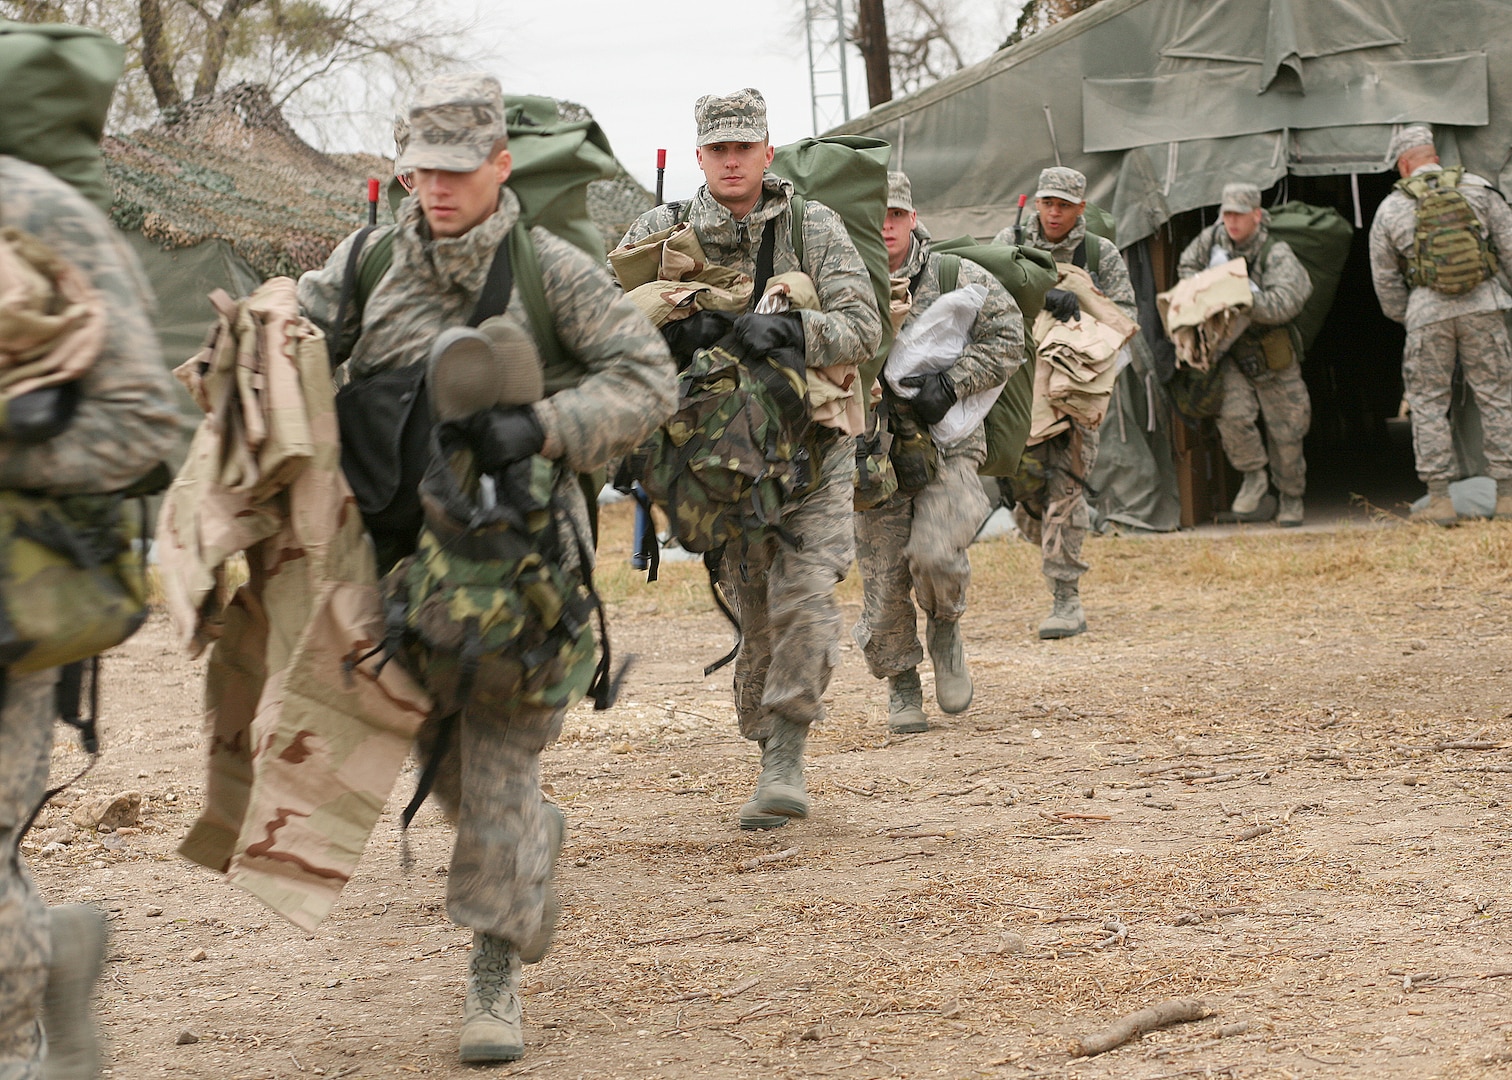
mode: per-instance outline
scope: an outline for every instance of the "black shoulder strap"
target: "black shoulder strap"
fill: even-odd
[[[507,310],[513,286],[513,272],[510,254],[510,245],[507,240],[499,245],[491,262],[486,279],[467,324],[470,328],[476,328],[485,320],[502,314]]]
[[[765,293],[767,285],[774,272],[775,234],[775,218],[769,218],[764,227],[755,267],[755,286],[753,294],[754,302],[759,302]]]
[[[1072,256],[1072,265],[1082,269],[1086,269],[1088,264],[1088,248],[1092,240],[1092,235],[1089,231],[1085,236],[1082,244],[1078,244],[1074,250]]]
[[[370,225],[364,227],[357,232],[348,256],[341,285],[336,319],[332,330],[336,345],[329,353],[329,361],[333,370],[345,362],[349,357],[358,335],[347,335],[345,328],[347,314],[352,302],[361,253],[370,235],[378,226]]]

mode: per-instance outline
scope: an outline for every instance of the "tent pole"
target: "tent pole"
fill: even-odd
[[[1057,167],[1061,166],[1062,162],[1055,131],[1051,109],[1047,102],[1043,106],[1044,113]]]
[[[1358,179],[1358,174],[1351,172],[1351,183],[1354,211],[1354,225],[1356,229],[1361,229],[1363,225],[1362,212]]]

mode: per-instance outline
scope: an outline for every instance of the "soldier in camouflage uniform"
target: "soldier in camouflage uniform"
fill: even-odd
[[[34,236],[77,268],[102,298],[107,314],[104,347],[81,382],[77,409],[66,429],[44,442],[21,442],[9,425],[0,427],[0,488],[67,494],[106,493],[125,489],[172,454],[177,435],[177,415],[171,385],[149,317],[153,301],[140,266],[99,208],[46,170],[13,157],[0,155],[0,222]],[[82,905],[46,908],[20,861],[18,832],[41,800],[47,785],[56,706],[57,668],[6,679],[0,723],[0,1079],[22,1080],[80,1080],[97,1075],[98,1063],[87,1002],[104,953],[104,924],[99,912]],[[43,1063],[43,1022],[49,1051]]]
[[[1217,421],[1223,449],[1233,467],[1244,474],[1244,481],[1232,504],[1232,512],[1239,520],[1253,519],[1272,481],[1280,495],[1276,524],[1289,528],[1302,525],[1306,469],[1302,445],[1311,420],[1310,398],[1301,372],[1301,338],[1292,324],[1313,290],[1310,276],[1286,242],[1269,237],[1267,212],[1262,208],[1259,188],[1246,182],[1225,185],[1221,199],[1221,220],[1203,230],[1183,251],[1177,270],[1183,279],[1236,257],[1245,258],[1254,303],[1248,312],[1251,327],[1222,358],[1223,401]],[[1287,333],[1277,339],[1284,364],[1272,359],[1272,347],[1248,346],[1261,332],[1284,327]],[[1246,362],[1259,370],[1243,371],[1239,352],[1248,348]],[[1268,440],[1262,440],[1256,421],[1263,415]]]
[[[1046,489],[1042,506],[1016,504],[1015,522],[1022,536],[1042,549],[1042,570],[1053,596],[1053,608],[1037,629],[1040,639],[1057,639],[1085,632],[1086,622],[1079,594],[1079,579],[1089,568],[1080,556],[1090,515],[1084,489],[1097,458],[1098,432],[1071,417],[1069,429],[1044,442],[1026,449],[1025,453],[1044,474]],[[1087,269],[1096,287],[1128,317],[1137,321],[1136,303],[1127,268],[1116,245],[1108,239],[1088,233],[1084,216],[1086,177],[1077,170],[1056,166],[1041,171],[1036,194],[1036,212],[1024,228],[1024,244],[1050,252],[1058,264],[1072,264]],[[1046,297],[1047,308],[1058,315],[1077,308],[1073,294],[1053,289]],[[1014,243],[1014,229],[1008,226],[995,237],[995,243]],[[1087,248],[1096,245],[1095,271]]]
[[[774,828],[809,811],[802,776],[802,757],[809,726],[823,715],[822,699],[838,659],[841,618],[833,591],[848,571],[855,550],[852,520],[854,446],[833,428],[821,427],[815,462],[818,481],[806,495],[784,507],[782,524],[787,537],[801,538],[801,548],[775,535],[728,549],[724,579],[732,583],[744,635],[736,663],[735,700],[741,733],[762,745],[762,771],[754,797],[740,808],[739,823],[745,829]],[[772,159],[763,97],[755,89],[724,96],[704,96],[696,102],[697,158],[707,181],[688,204],[657,207],[638,218],[620,244],[633,244],[684,219],[695,231],[709,262],[755,277],[757,253],[766,230],[774,232],[773,273],[806,272],[816,286],[821,309],[781,315],[742,315],[733,330],[757,354],[779,346],[803,347],[809,367],[862,363],[872,356],[880,340],[881,323],[867,271],[838,214],[818,201],[806,201],[803,219],[804,258],[800,263],[791,241],[790,182],[765,172]]]
[[[1408,330],[1403,361],[1404,396],[1410,409],[1417,471],[1429,489],[1429,502],[1411,518],[1447,526],[1458,521],[1447,485],[1457,477],[1450,414],[1452,379],[1457,361],[1481,411],[1488,474],[1497,482],[1496,519],[1512,519],[1512,351],[1503,312],[1512,307],[1506,263],[1512,256],[1512,211],[1503,197],[1483,178],[1465,172],[1457,186],[1478,222],[1480,233],[1500,262],[1500,270],[1459,295],[1448,295],[1427,285],[1409,286],[1404,270],[1413,253],[1418,203],[1409,193],[1395,189],[1378,207],[1369,235],[1372,277],[1383,312]],[[1404,179],[1442,172],[1430,127],[1412,124],[1397,134],[1387,151]]]
[[[464,708],[452,747],[441,761],[435,791],[456,821],[457,835],[447,887],[448,915],[475,931],[460,1049],[464,1062],[514,1060],[523,1054],[518,975],[520,963],[541,959],[556,919],[550,880],[563,829],[560,812],[543,802],[539,778],[539,754],[560,735],[562,710],[517,708],[503,713]],[[415,194],[399,207],[391,267],[373,289],[357,324],[339,329],[360,334],[347,366],[349,378],[361,379],[400,366],[427,362],[441,331],[464,325],[475,306],[494,256],[520,217],[519,199],[504,185],[511,168],[500,85],[490,75],[472,74],[437,78],[421,89],[409,114],[410,136],[396,167],[412,175]],[[557,336],[582,369],[581,380],[530,405],[493,407],[472,427],[479,461],[518,462],[536,454],[566,462],[572,472],[589,472],[640,443],[675,407],[676,376],[664,342],[591,257],[539,226],[530,230]],[[325,267],[302,276],[298,293],[303,310],[332,337],[351,240],[339,244]],[[587,509],[576,479],[564,473],[555,493],[583,537],[589,535]],[[524,320],[518,268],[505,317]]]
[[[959,623],[966,609],[970,572],[968,548],[990,509],[976,471],[986,457],[986,436],[980,425],[963,440],[941,451],[936,478],[914,495],[897,494],[881,506],[855,514],[857,555],[864,586],[864,610],[854,632],[874,677],[889,680],[889,729],[899,734],[928,730],[918,666],[922,659],[914,599],[924,609],[937,703],[946,714],[967,709],[974,694],[962,647]],[[909,377],[919,392],[907,405],[926,424],[937,422],[959,398],[1001,386],[1023,361],[1023,317],[1014,299],[994,276],[971,261],[960,260],[958,283],[984,287],[988,295],[972,326],[969,344],[951,367],[934,375]],[[889,203],[884,229],[892,277],[908,281],[912,306],[902,330],[941,297],[940,256],[931,253],[928,231],[918,223],[906,174],[889,174]]]

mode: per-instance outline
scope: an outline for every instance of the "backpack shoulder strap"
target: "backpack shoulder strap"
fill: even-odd
[[[555,330],[554,319],[544,291],[544,280],[535,246],[527,228],[517,224],[510,232],[503,246],[509,249],[514,275],[514,284],[518,287],[527,318],[541,356],[544,371],[560,370],[569,360]]]
[[[1257,254],[1256,263],[1256,270],[1263,273],[1268,261],[1269,256],[1278,239],[1273,235],[1268,235]]]
[[[1083,260],[1081,264],[1089,273],[1095,276],[1099,272],[1101,257],[1101,245],[1099,236],[1089,231],[1085,233],[1080,252]]]
[[[507,310],[514,282],[511,245],[506,242],[499,245],[490,264],[485,281],[467,323],[469,327],[476,328],[485,320],[502,314]]]
[[[950,254],[939,255],[939,280],[940,290],[942,294],[957,290],[959,283],[959,274],[961,259],[960,255]]]
[[[759,303],[765,293],[767,285],[774,272],[775,240],[775,219],[769,219],[764,226],[761,241],[757,253],[752,304]]]
[[[348,310],[354,298],[361,254],[370,235],[377,226],[362,227],[356,234],[345,265],[339,296],[336,318],[332,328],[336,337],[328,351],[329,362],[333,371],[348,359],[360,331],[363,297],[358,298],[358,314],[359,330],[357,335],[348,336],[345,331]]]
[[[801,268],[805,257],[805,248],[803,234],[806,201],[803,196],[795,193],[789,199],[789,207],[791,226],[791,240],[794,251]]]

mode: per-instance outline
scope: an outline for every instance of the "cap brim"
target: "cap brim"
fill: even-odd
[[[899,209],[909,212],[914,212],[915,208],[911,203],[906,204],[895,202],[888,202],[887,210]]]
[[[465,173],[475,171],[487,162],[490,148],[477,148],[455,145],[442,147],[425,145],[417,146],[413,142],[396,162],[395,172],[403,173],[419,169]]]
[[[1220,213],[1226,213],[1230,212],[1239,213],[1249,213],[1260,208],[1227,203],[1220,204]]]
[[[718,143],[759,143],[767,140],[768,136],[766,131],[754,127],[732,126],[716,128],[699,134],[698,146],[705,146]]]
[[[1056,198],[1069,203],[1076,204],[1082,204],[1086,202],[1084,198],[1073,198],[1066,192],[1061,190],[1041,189],[1035,192],[1035,198]]]

